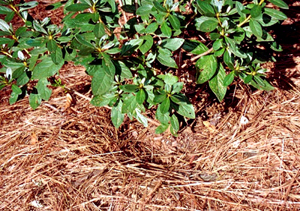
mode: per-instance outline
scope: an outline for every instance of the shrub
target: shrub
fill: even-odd
[[[0,87],[11,86],[12,92],[9,101],[12,104],[29,93],[29,103],[33,109],[37,108],[43,100],[48,100],[51,95],[49,77],[57,75],[64,63],[72,61],[77,65],[83,65],[92,78],[91,87],[93,95],[92,104],[96,106],[110,106],[112,122],[117,128],[123,123],[125,113],[130,119],[135,118],[147,127],[147,119],[142,113],[147,109],[156,108],[156,117],[160,123],[155,132],[161,133],[170,128],[171,133],[175,135],[179,129],[179,116],[186,118],[195,118],[194,108],[182,91],[185,84],[179,80],[180,73],[196,68],[196,82],[200,84],[207,83],[220,102],[225,97],[228,86],[238,77],[245,83],[262,90],[272,90],[273,88],[265,79],[266,70],[262,68],[261,64],[274,58],[270,50],[281,51],[280,47],[266,28],[286,19],[286,15],[277,9],[270,8],[268,3],[283,9],[288,9],[288,5],[282,0],[239,1],[229,0],[200,0],[194,1],[172,0],[121,0],[117,4],[115,0],[69,0],[51,5],[52,10],[64,6],[63,26],[51,24],[51,19],[33,20],[28,11],[39,4],[35,1],[17,4],[12,1],[0,0],[0,13],[5,19],[0,21],[0,61],[2,65]],[[9,23],[16,15],[25,23],[19,29]],[[28,91],[27,85],[33,83],[35,88]],[[189,64],[195,61],[194,67]]]

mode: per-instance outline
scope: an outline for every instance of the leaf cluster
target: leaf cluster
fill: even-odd
[[[179,81],[179,75],[173,75],[183,67],[181,55],[192,55],[192,59],[196,58],[195,67],[197,71],[196,83],[200,84],[207,83],[220,101],[224,98],[228,87],[237,76],[246,83],[263,90],[272,90],[273,88],[265,79],[265,69],[261,68],[261,64],[273,58],[272,55],[266,58],[267,50],[280,51],[282,50],[268,31],[268,27],[278,23],[286,18],[285,14],[279,10],[266,7],[268,1],[279,8],[288,9],[288,5],[283,0],[254,0],[250,2],[245,2],[230,0],[196,0],[191,4],[185,1],[165,0],[123,0],[118,3],[113,0],[70,0],[53,4],[51,8],[56,9],[63,6],[65,15],[60,26],[52,24],[50,17],[42,20],[34,20],[28,11],[38,5],[36,1],[17,4],[12,1],[0,0],[0,14],[4,15],[6,19],[0,21],[0,61],[2,65],[1,71],[4,75],[0,77],[0,88],[11,85],[12,93],[10,99],[11,104],[29,93],[29,103],[33,109],[37,108],[42,100],[48,100],[51,95],[49,77],[59,75],[59,71],[65,62],[71,61],[78,65],[83,65],[88,73],[92,78],[91,86],[93,94],[92,104],[96,106],[110,106],[112,122],[116,127],[120,126],[124,120],[125,114],[131,119],[135,118],[145,126],[148,126],[147,118],[143,113],[152,108],[156,108],[156,118],[161,124],[155,131],[160,134],[169,128],[172,134],[176,135],[180,127],[179,119],[195,118],[194,108],[182,91],[185,84]],[[200,41],[186,36],[191,29],[201,36],[206,36],[209,42]],[[10,22],[14,16],[19,16],[24,22],[23,26],[15,29]],[[36,82],[34,88],[29,91],[27,87],[32,81]],[[261,49],[262,44],[266,50]]]

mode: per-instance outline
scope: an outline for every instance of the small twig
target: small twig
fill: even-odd
[[[207,55],[213,51],[213,48],[210,48],[210,49],[203,53],[191,58],[190,61],[194,62],[195,61],[201,57]],[[186,64],[184,64],[180,67],[183,68],[184,68],[188,65]]]

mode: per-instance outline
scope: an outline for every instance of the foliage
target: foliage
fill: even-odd
[[[87,73],[93,77],[91,86],[93,94],[92,104],[96,106],[112,106],[111,118],[114,125],[118,127],[123,123],[125,113],[130,119],[135,118],[145,126],[148,124],[147,119],[142,113],[156,106],[156,117],[161,124],[155,131],[161,133],[170,128],[171,133],[176,135],[180,127],[178,117],[195,118],[195,114],[193,106],[182,92],[184,85],[174,73],[181,69],[182,61],[176,60],[174,55],[182,54],[186,57],[190,55],[197,59],[195,66],[197,73],[196,83],[200,84],[207,83],[220,102],[224,97],[228,87],[236,77],[259,89],[272,90],[273,88],[264,78],[265,69],[261,68],[261,64],[274,58],[267,53],[270,49],[274,51],[282,51],[281,47],[275,42],[272,35],[267,32],[267,28],[287,18],[280,10],[267,7],[267,3],[271,3],[277,7],[288,10],[288,6],[283,0],[257,0],[249,1],[219,0],[200,0],[194,1],[162,0],[123,0],[118,3],[113,0],[70,0],[53,4],[51,8],[56,9],[63,6],[65,15],[62,21],[63,25],[53,25],[49,17],[42,20],[34,20],[28,11],[39,4],[35,1],[17,4],[10,0],[0,0],[0,14],[4,15],[6,19],[0,21],[0,61],[2,65],[0,71],[6,74],[0,78],[0,88],[11,85],[12,92],[10,100],[11,105],[27,93],[29,94],[29,102],[33,109],[37,108],[42,100],[48,100],[51,95],[48,79],[57,74],[65,62],[73,61],[76,65],[84,65]],[[186,37],[189,32],[193,32],[210,41],[205,43],[198,40]],[[18,16],[24,22],[23,26],[17,28],[10,23],[14,16]],[[123,23],[121,19],[125,12],[129,20]],[[35,84],[34,89],[28,89],[27,84]]]

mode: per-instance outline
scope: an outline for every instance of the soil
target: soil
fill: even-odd
[[[220,104],[212,93],[207,92],[206,87],[195,86],[198,95],[194,100],[197,110],[197,118],[183,126],[177,138],[167,133],[160,135],[155,134],[156,125],[152,123],[146,129],[138,122],[127,119],[118,130],[114,128],[110,120],[110,109],[93,107],[87,99],[91,97],[90,85],[91,79],[85,72],[84,68],[67,63],[60,72],[61,81],[80,94],[69,96],[60,88],[54,88],[51,98],[35,110],[30,109],[27,96],[13,105],[9,105],[10,89],[5,87],[0,92],[0,210],[300,210],[300,86],[300,21],[300,1],[289,0],[288,20],[272,29],[284,51],[277,57],[277,62],[268,64],[268,80],[277,88],[270,92],[259,91],[238,83],[232,85],[224,101]],[[42,0],[39,7],[31,12],[39,19],[52,15],[55,22],[60,23],[61,11],[50,12],[44,9],[50,3]],[[147,116],[154,117],[150,111]]]

